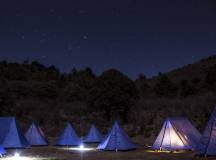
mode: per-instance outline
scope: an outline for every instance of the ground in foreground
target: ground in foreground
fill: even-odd
[[[200,157],[196,157],[193,152],[170,153],[166,153],[152,152],[140,147],[136,150],[125,152],[117,152],[99,151],[94,148],[91,147],[84,151],[81,151],[75,148],[69,148],[53,147],[49,146],[51,147],[34,147],[29,149],[19,150],[10,150],[8,153],[7,157],[1,159],[4,160],[69,160],[73,159],[74,160],[201,160],[205,158]],[[21,157],[17,158],[11,158],[15,152],[19,153]],[[211,160],[215,159],[215,157],[210,157],[207,159]]]

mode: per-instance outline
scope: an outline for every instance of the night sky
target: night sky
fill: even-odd
[[[81,69],[86,67],[90,67],[98,74],[107,69],[115,67],[132,78],[136,78],[139,73],[143,73],[148,76],[156,75],[159,71],[165,72],[184,65],[215,54],[216,50],[216,2],[213,0],[177,0],[147,0],[101,0],[97,1],[91,0],[45,0],[41,1],[37,0],[2,0],[0,4],[0,60],[4,60],[21,62],[25,60],[37,60],[42,63],[48,65],[54,64],[63,72],[68,72],[74,67]]]

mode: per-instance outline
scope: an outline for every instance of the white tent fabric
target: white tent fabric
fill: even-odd
[[[184,118],[168,118],[164,123],[162,128],[152,147],[153,149],[158,150],[166,150],[170,151],[179,150],[195,150],[197,144],[201,136],[199,132],[196,129],[190,122],[188,119]]]

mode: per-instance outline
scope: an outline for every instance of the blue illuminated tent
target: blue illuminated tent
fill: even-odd
[[[0,157],[2,157],[5,153],[6,155],[6,150],[3,148],[4,147],[0,145]]]
[[[213,113],[212,113],[207,125],[205,128],[204,132],[200,140],[198,145],[197,146],[197,153],[201,155],[206,155],[215,156],[216,154],[216,108],[215,106]]]
[[[136,145],[132,142],[128,136],[119,125],[117,122],[115,122],[110,131],[108,136],[104,139],[102,143],[99,144],[97,148],[101,150],[116,151],[122,151],[136,149]]]
[[[43,146],[48,145],[43,133],[39,126],[38,126],[34,123],[33,122],[27,131],[25,135],[25,136],[28,141],[30,145],[35,146]]]
[[[95,126],[96,125],[92,125],[87,135],[84,139],[84,142],[87,143],[95,143],[102,142],[100,141],[104,138],[103,137],[100,132],[99,132]]]
[[[195,150],[201,136],[201,135],[198,131],[191,123],[187,118],[167,118],[163,125],[163,126],[159,134],[152,147],[152,149],[157,150],[165,150],[169,151],[182,150]]]
[[[104,140],[105,139],[109,136],[109,134],[112,128],[109,128],[106,134],[102,135]]]
[[[81,140],[80,139],[73,128],[72,127],[70,123],[67,123],[67,125],[65,129],[64,130],[64,131],[58,139],[56,144],[62,146],[76,146],[81,144]]]
[[[29,146],[29,144],[24,136],[21,131],[14,117],[0,117],[0,144],[5,148],[25,148]]]

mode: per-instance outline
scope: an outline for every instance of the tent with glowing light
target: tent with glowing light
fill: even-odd
[[[176,150],[195,150],[201,136],[201,135],[198,131],[191,123],[187,118],[168,118],[164,123],[162,128],[159,134],[152,147],[152,149],[157,150],[175,151]]]
[[[30,145],[35,146],[44,146],[48,145],[46,140],[44,134],[39,126],[34,123],[33,122],[27,131],[25,135],[25,136],[28,141]]]
[[[95,126],[96,125],[92,125],[87,135],[84,139],[84,142],[87,143],[96,143],[101,142],[101,141],[103,138],[102,134],[101,134]]]
[[[204,132],[197,146],[197,153],[201,155],[205,155],[214,156],[216,155],[216,108],[215,106],[213,113],[212,113],[210,118],[208,122],[206,127],[205,128]]]
[[[3,148],[4,147],[0,145],[0,157],[2,157],[5,153],[6,155],[6,150]]]
[[[63,146],[77,146],[81,144],[81,140],[80,139],[73,128],[72,127],[70,123],[67,123],[67,125],[60,137],[58,139],[56,145]]]
[[[132,142],[128,136],[119,125],[117,122],[115,122],[110,131],[108,136],[99,144],[97,148],[101,150],[116,151],[123,151],[136,149],[136,145]]]
[[[29,144],[26,139],[24,135],[22,133],[17,123],[15,118],[13,117],[0,117],[0,144],[5,148],[25,148],[29,146]]]

